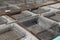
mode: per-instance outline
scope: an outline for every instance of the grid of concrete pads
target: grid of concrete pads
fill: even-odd
[[[8,0],[10,1],[6,0],[1,0],[0,3],[0,40],[60,40],[60,0]]]

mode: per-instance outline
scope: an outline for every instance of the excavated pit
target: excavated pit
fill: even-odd
[[[55,11],[57,12],[52,12],[44,14],[43,13],[44,17],[45,17],[55,21],[60,22],[60,11]]]
[[[23,24],[25,29],[25,28],[34,34],[42,40],[50,40],[54,38],[60,34],[59,29],[60,29],[60,26],[57,23],[50,21],[47,22],[47,19],[45,19],[43,17],[41,18],[40,19],[44,19],[45,21],[39,20],[43,22],[40,22],[40,23],[38,22],[39,19],[38,17],[35,17],[36,18],[29,19],[20,23]],[[40,23],[42,23],[42,25]],[[45,25],[44,23],[46,23]],[[47,25],[47,24],[49,24]],[[57,28],[55,29],[55,28]],[[53,27],[54,27],[54,28]],[[45,31],[46,30],[46,31]]]
[[[38,9],[32,11],[33,13],[40,14],[51,11],[48,9],[47,10],[42,8],[38,8]]]
[[[30,11],[36,14],[41,14],[49,12],[58,10],[59,9],[55,9],[51,7],[49,5],[47,6],[39,7],[38,9],[32,10]]]
[[[22,33],[22,31],[12,25],[13,26],[9,25],[3,25],[5,26],[1,26],[0,31],[0,40],[19,40],[24,37],[26,36],[24,35],[26,34]]]
[[[16,20],[18,20],[22,21],[26,20],[35,15],[37,15],[31,12],[26,10],[27,11],[24,11],[20,13],[12,15],[9,16],[13,18]]]
[[[26,18],[27,19],[23,18],[24,20],[18,20],[19,19],[18,17],[20,16],[17,17],[17,20],[16,17],[14,19],[16,19],[17,21],[18,21],[18,23],[22,23],[18,25],[21,25],[22,24],[23,26],[22,27],[26,28],[28,30],[37,36],[36,36],[39,37],[41,40],[50,40],[54,38],[59,35],[59,32],[58,31],[59,31],[60,26],[56,22],[48,19],[46,19],[44,17],[40,17],[35,15],[35,16],[29,17],[29,18]],[[45,31],[45,30],[50,30],[51,29],[52,31]],[[57,28],[55,31],[55,28]],[[46,34],[46,35],[43,35],[43,34]],[[48,35],[47,37],[46,35]],[[21,19],[22,17],[20,18]],[[47,21],[49,21],[47,22]],[[44,23],[46,23],[44,24]],[[39,20],[39,21],[38,20]],[[56,26],[57,25],[57,26]],[[53,27],[54,27],[54,28]],[[57,29],[58,29],[58,30]],[[55,32],[55,33],[54,32]],[[57,32],[57,33],[56,33]],[[42,36],[43,35],[43,36]],[[45,38],[44,38],[45,37]],[[47,38],[48,37],[48,38]]]
[[[52,40],[57,37],[60,36],[60,23],[59,25],[60,19],[60,10],[59,12],[60,6],[59,5],[60,3],[59,2],[57,3],[58,0],[17,0],[19,1],[15,0],[8,0],[10,1],[6,0],[0,0],[0,15],[4,15],[4,16],[1,16],[0,19],[0,40],[41,40],[39,39],[44,40]],[[5,15],[3,14],[7,14]],[[28,10],[30,11],[27,11]]]
[[[58,23],[49,19],[39,15],[35,15],[35,14],[32,16],[32,13],[31,12],[29,13],[30,12],[25,11],[21,13],[20,14],[10,16],[16,20],[17,20],[17,23],[19,23],[19,25],[20,25],[28,30],[41,39],[41,40],[50,40],[54,38],[60,34],[59,30],[60,31],[60,25]],[[46,34],[46,35],[43,35],[43,34]],[[25,15],[24,14],[25,13]],[[21,24],[23,24],[21,25]],[[48,30],[50,30],[48,31]],[[46,36],[46,35],[48,35]],[[47,38],[47,37],[49,37]],[[23,15],[24,15],[24,16]],[[29,15],[30,15],[30,16]],[[22,26],[23,25],[23,26]],[[46,31],[45,31],[46,30]],[[43,36],[42,35],[43,35]]]

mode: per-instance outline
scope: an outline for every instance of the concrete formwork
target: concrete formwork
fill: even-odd
[[[59,30],[60,25],[57,22],[36,14],[33,16],[30,15],[31,17],[28,16],[28,18],[25,17],[24,18],[21,17],[21,18],[19,18],[20,15],[19,16],[17,16],[17,19],[16,19],[16,17],[14,18],[15,19],[17,20],[17,23],[21,26],[33,34],[34,35],[40,39],[42,40],[49,40],[55,38],[56,36],[60,35],[60,34],[59,34],[60,32],[58,32]],[[31,12],[25,11],[21,13],[26,13],[28,15],[27,13],[29,13],[33,15]],[[23,20],[19,20],[19,19],[23,19]],[[55,30],[55,28],[58,28]],[[46,34],[46,35],[43,35],[43,34]],[[56,27],[54,28],[54,27]],[[13,16],[14,17],[14,16]],[[57,30],[58,29],[58,30]],[[49,36],[48,36],[49,35]]]
[[[55,38],[60,35],[60,22],[59,24],[60,20],[59,17],[60,17],[59,13],[60,14],[59,8],[60,8],[59,3],[60,5],[60,3],[57,2],[60,0],[20,0],[16,1],[18,0],[12,0],[14,1],[10,0],[9,1],[7,0],[4,0],[0,1],[0,2],[1,6],[0,4],[0,12],[1,14],[0,15],[4,15],[6,16],[1,16],[0,19],[0,40],[51,40]],[[58,7],[55,7],[55,5],[57,5]],[[2,1],[3,3],[2,5],[1,3]],[[28,10],[29,10],[31,11],[26,11]],[[54,5],[50,5],[53,4],[54,4]],[[56,2],[57,4],[55,4]],[[24,9],[25,11],[23,11]],[[49,6],[46,6],[47,5]]]
[[[23,27],[38,37],[39,39],[41,39],[41,40],[49,40],[59,35],[59,34],[58,30],[56,29],[57,31],[56,31],[53,29],[54,26],[56,26],[56,28],[59,28],[60,27],[59,24],[57,22],[50,20],[43,17],[35,17],[36,18],[28,19],[28,20],[23,21],[19,23],[22,23],[20,24]],[[42,35],[46,33],[46,35]],[[50,35],[50,36],[47,36],[47,35]],[[19,22],[19,21],[18,22]],[[48,21],[48,22],[47,21]],[[22,24],[22,25],[21,24]],[[57,26],[56,25],[57,25]],[[46,31],[45,31],[46,30]]]
[[[6,16],[2,16],[1,19],[5,18],[7,21],[7,23],[1,24],[0,27],[0,40],[29,40],[27,39],[32,40],[38,40],[38,39],[26,30],[22,27],[15,23],[15,22],[16,21],[11,18],[5,15]],[[3,22],[3,21],[2,20],[2,22]],[[22,31],[21,32],[21,30],[22,30]]]
[[[22,11],[22,12],[18,14],[11,15],[9,16],[17,20],[23,20],[23,21],[28,19],[33,16],[38,15],[31,12],[26,10],[27,11]]]
[[[53,11],[56,11],[60,9],[52,7],[51,6],[53,5],[49,5],[47,6],[39,7],[38,9],[30,11],[37,14],[41,14]],[[59,4],[58,2],[57,4]]]
[[[43,14],[42,15],[47,18],[53,20],[57,22],[60,22],[60,15],[59,17],[60,11],[59,10],[57,11],[53,12],[55,11],[49,13]]]

